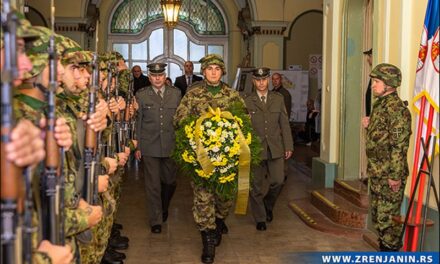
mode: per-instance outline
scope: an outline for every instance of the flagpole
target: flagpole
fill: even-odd
[[[415,223],[416,225],[414,229],[414,233],[412,237],[412,246],[411,251],[414,252],[417,250],[418,238],[419,237],[420,225],[419,227],[422,212],[423,204],[423,198],[426,178],[426,174],[423,174],[423,175],[420,180],[419,190],[418,197],[416,212],[415,219]],[[433,120],[434,110],[433,106],[429,104],[429,111],[427,129],[425,135],[425,139],[426,139],[431,135],[432,131],[432,126]],[[423,170],[427,170],[427,160],[423,165],[422,171]],[[419,123],[424,123],[424,119],[420,120],[419,119]],[[429,150],[429,145],[427,150],[428,152]],[[424,205],[428,207],[428,204]]]
[[[426,98],[425,96],[422,96],[421,100],[421,104],[418,121],[418,125],[416,137],[416,142],[415,146],[413,166],[411,179],[411,183],[410,194],[414,193],[415,183],[416,178],[418,174],[420,153],[420,144],[423,126],[423,122],[424,114],[425,110]],[[409,224],[406,228],[404,243],[404,251],[408,251],[409,229]],[[409,204],[408,211],[409,209],[409,222],[413,221],[412,220],[413,208],[412,204]],[[411,197],[409,197],[409,202],[411,199]],[[422,120],[422,122],[419,121]]]

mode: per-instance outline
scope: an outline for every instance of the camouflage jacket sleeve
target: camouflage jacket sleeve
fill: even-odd
[[[408,175],[408,167],[407,154],[409,146],[409,142],[411,133],[411,118],[409,110],[404,106],[402,106],[390,116],[390,132],[389,136],[390,148],[390,165],[389,178],[394,180],[405,179]]]
[[[188,116],[190,112],[190,100],[188,100],[188,96],[186,94],[181,100],[179,105],[174,116],[174,120],[173,123],[175,128],[177,128],[179,127],[179,123],[181,122],[183,118]]]
[[[72,236],[85,230],[89,228],[88,223],[88,216],[86,211],[82,209],[77,208],[73,209],[65,208],[64,212],[65,216],[65,236],[67,237]]]
[[[108,174],[110,164],[109,166],[109,164],[107,160],[104,159],[106,158],[102,158],[100,163],[103,170],[102,173],[104,174]]]

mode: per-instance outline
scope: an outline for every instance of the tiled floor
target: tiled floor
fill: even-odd
[[[289,176],[274,210],[274,219],[265,232],[257,231],[251,215],[243,216],[234,215],[232,211],[226,222],[229,228],[229,234],[223,236],[222,245],[216,249],[215,263],[305,263],[298,260],[285,258],[286,254],[294,252],[331,251],[372,251],[373,249],[362,240],[350,240],[314,230],[305,225],[287,206],[289,200],[309,196],[308,186],[310,182],[310,170],[300,158],[289,159]],[[124,225],[123,234],[130,238],[130,247],[125,252],[127,256],[125,263],[129,264],[142,263],[200,263],[200,257],[202,246],[200,235],[195,226],[192,216],[191,208],[192,204],[192,192],[187,178],[179,177],[177,190],[172,201],[168,221],[163,227],[161,234],[152,234],[147,223],[146,203],[145,197],[143,174],[132,171],[125,179],[117,221]]]

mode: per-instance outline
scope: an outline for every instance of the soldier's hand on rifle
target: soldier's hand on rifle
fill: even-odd
[[[137,98],[133,98],[133,100],[132,104],[135,110],[137,111],[139,109],[139,105],[136,99]]]
[[[109,108],[112,113],[118,113],[119,111],[119,106],[115,99],[113,98],[111,98],[109,104]]]
[[[102,218],[102,207],[100,206],[94,206],[90,205],[85,201],[82,198],[79,203],[79,208],[85,211],[88,216],[88,226],[91,227],[95,226]]]
[[[138,143],[138,141],[134,139],[133,138],[132,142],[135,149],[137,149]]]
[[[126,104],[125,99],[121,96],[119,96],[117,101],[119,108],[119,110],[125,110],[126,106]]]
[[[98,180],[98,192],[101,193],[102,193],[108,190],[109,180],[109,175],[99,175]]]
[[[124,166],[126,163],[128,159],[128,155],[125,154],[127,153],[122,152],[121,153],[117,153],[119,161],[118,160],[118,165],[120,166]]]
[[[124,148],[124,152],[128,157],[130,154],[130,148],[126,146]]]
[[[54,245],[49,242],[50,241],[44,240],[40,243],[40,244],[37,250],[41,252],[45,252],[50,258],[52,264],[70,264],[73,259],[72,249],[71,249],[70,245],[60,246]]]
[[[135,112],[135,110],[133,104],[130,104],[129,109],[129,113],[130,117],[133,117]]]
[[[67,124],[65,118],[59,118],[56,120],[55,127],[55,133],[54,135],[58,145],[61,147],[64,147],[65,150],[69,150],[73,143],[72,136],[70,129],[70,128]]]
[[[142,157],[141,152],[140,150],[136,150],[135,153],[135,158],[140,161],[141,159],[141,155]]]
[[[365,128],[367,128],[369,124],[370,117],[363,117],[362,120],[362,126]]]
[[[95,113],[92,114],[90,119],[87,120],[87,124],[96,132],[104,130],[107,126],[107,121],[106,117],[108,112],[108,107],[107,103],[103,100],[100,100],[99,104],[96,106]],[[82,119],[86,121],[87,117],[85,114],[83,117],[82,115]]]
[[[110,174],[113,174],[116,170],[118,164],[116,159],[108,157],[105,157],[104,161],[105,160],[107,162],[108,166],[108,172],[106,173]]]
[[[6,152],[6,156],[9,161],[14,162],[17,166],[22,167],[26,166],[35,165],[44,159],[45,155],[44,142],[41,136],[41,130],[30,122],[29,120],[20,120],[16,127],[12,130],[11,135],[11,142],[7,144],[5,148]]]

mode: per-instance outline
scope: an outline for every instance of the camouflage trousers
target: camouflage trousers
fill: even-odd
[[[102,201],[103,211],[103,217],[101,221],[95,226],[91,229],[93,238],[91,244],[80,244],[81,254],[81,264],[93,264],[100,263],[106,249],[111,232],[111,227],[113,223],[113,205],[111,204],[115,202],[106,198],[109,194],[111,199],[112,197],[111,195],[113,188],[112,186],[105,194],[101,194],[100,197]]]
[[[192,208],[194,219],[199,230],[202,231],[209,229],[216,229],[215,219],[218,218],[222,219],[226,219],[233,204],[233,199],[226,199],[219,197],[215,194],[211,192],[206,188],[202,186],[197,186],[194,182],[190,182],[193,189],[194,198],[193,199],[193,208]]]
[[[397,192],[392,192],[391,189],[388,192],[378,193],[372,191],[370,195],[370,204],[372,220],[375,228],[379,235],[379,243],[387,248],[396,250],[402,248],[402,242],[400,237],[403,226],[393,221],[392,217],[396,215],[400,215],[400,211],[404,190],[404,186]]]

